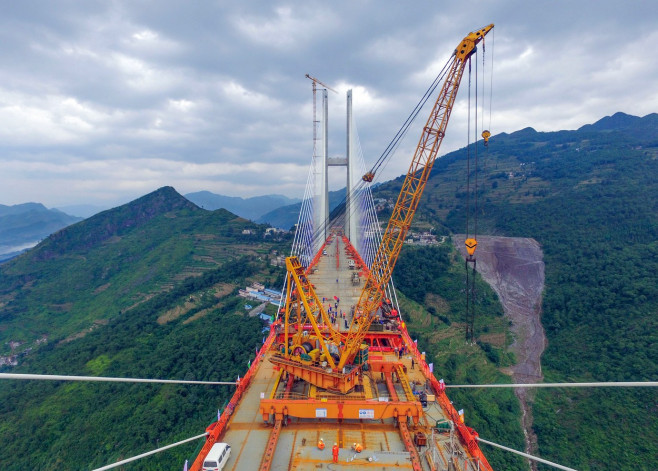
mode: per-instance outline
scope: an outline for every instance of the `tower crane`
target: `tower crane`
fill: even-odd
[[[316,99],[317,85],[321,85],[320,86],[336,93],[339,93],[329,86],[325,84],[318,79],[308,74],[304,76],[312,81],[313,99],[313,142],[315,146],[317,139],[317,123],[318,123],[316,115]]]
[[[286,351],[286,359],[274,356],[271,361],[290,373],[320,387],[327,387],[347,394],[354,386],[353,375],[345,371],[352,365],[369,328],[375,318],[401,250],[442,143],[464,71],[469,59],[485,36],[495,26],[491,24],[468,34],[459,44],[450,59],[446,77],[425,125],[398,198],[374,259],[355,310],[355,316],[349,331],[337,338],[335,332],[331,332],[334,343],[324,342],[332,346],[339,340],[339,358],[335,358],[328,346],[322,345],[326,359],[332,368],[332,372],[313,371],[311,366],[301,364],[295,356]],[[311,286],[294,290],[295,294],[303,298],[308,296],[312,299],[315,295]],[[308,309],[318,312],[317,319],[325,316],[321,305]],[[299,265],[294,256],[286,260],[289,267]],[[307,75],[315,83],[324,84]]]
[[[334,93],[338,93],[338,92],[329,86],[325,84],[318,79],[306,73],[305,77],[309,79],[313,82],[313,89],[315,94],[316,88],[316,84],[318,84],[325,88],[326,88],[334,92]]]

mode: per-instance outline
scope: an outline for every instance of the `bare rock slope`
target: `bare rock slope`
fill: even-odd
[[[477,270],[498,295],[506,316],[511,320],[514,339],[511,349],[515,354],[517,362],[511,369],[514,383],[530,383],[542,381],[541,356],[546,346],[546,339],[541,321],[541,298],[545,282],[543,254],[537,240],[526,238],[514,238],[494,236],[478,236],[478,246],[476,250]],[[531,397],[527,389],[515,389],[516,394],[522,406],[524,431],[526,435],[526,449],[530,452],[536,451],[536,438],[532,432]],[[456,235],[454,240],[462,255],[466,256],[463,235]]]

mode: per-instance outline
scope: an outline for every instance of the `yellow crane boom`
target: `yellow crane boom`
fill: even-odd
[[[495,25],[491,24],[467,35],[459,44],[453,54],[444,83],[424,128],[395,206],[383,236],[355,310],[359,315],[355,320],[356,330],[345,338],[345,345],[338,365],[339,369],[352,362],[374,318],[382,300],[384,289],[389,282],[404,241],[408,232],[443,139],[468,58],[475,52],[477,45]]]

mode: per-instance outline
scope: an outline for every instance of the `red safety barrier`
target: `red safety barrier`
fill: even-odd
[[[462,423],[458,413],[445,393],[445,386],[440,383],[429,369],[428,365],[417,348],[417,344],[411,339],[405,326],[401,325],[400,331],[409,351],[414,355],[417,364],[425,376],[430,380],[430,384],[436,396],[437,401],[447,416],[454,424],[461,442],[466,446],[470,454],[480,462],[480,469],[488,471],[493,471],[485,456],[480,449],[477,440],[478,435],[476,431]]]
[[[306,270],[306,273],[309,274],[314,266],[318,263],[321,256],[326,247],[326,245],[330,242],[331,238],[328,238],[316,254],[309,265]]]
[[[345,248],[348,253],[355,261],[360,267],[362,271],[358,274],[362,276],[368,277],[370,272],[369,269],[363,260],[360,255],[352,245],[348,238],[346,236],[342,236],[343,241],[345,244]]]
[[[208,436],[204,445],[196,459],[189,469],[191,471],[200,471],[204,460],[211,448],[220,438],[226,429],[229,420],[234,410],[253,377],[265,354],[271,347],[276,336],[275,327],[280,323],[276,322],[270,326],[270,332],[265,342],[259,351],[246,374],[238,383],[234,394],[221,415],[220,420],[209,425],[206,430]]]

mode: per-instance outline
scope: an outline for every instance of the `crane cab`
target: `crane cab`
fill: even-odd
[[[231,448],[227,443],[215,443],[204,460],[203,464],[202,471],[219,471],[223,470],[230,456]]]

